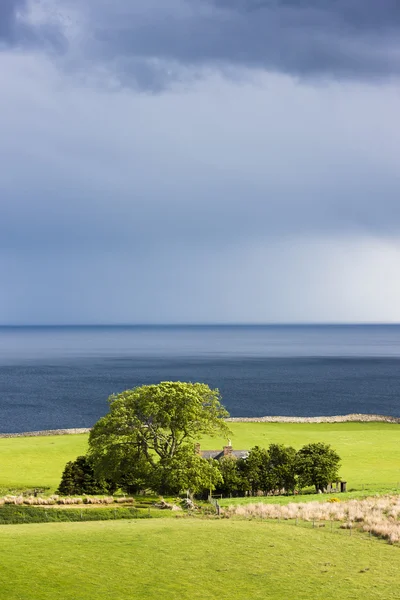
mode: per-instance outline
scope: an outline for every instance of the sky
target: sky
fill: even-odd
[[[400,5],[398,0],[94,0],[0,0],[0,324],[169,323],[400,322]]]

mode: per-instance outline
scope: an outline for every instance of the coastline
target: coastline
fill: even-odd
[[[67,435],[82,434],[89,433],[91,429],[89,428],[74,428],[70,429],[60,429],[50,430],[32,431],[16,433],[0,433],[0,439],[3,438],[32,437],[52,436],[59,435]]]
[[[354,414],[327,416],[303,417],[268,416],[260,417],[231,417],[226,419],[227,422],[257,422],[280,423],[331,423],[354,422],[383,422],[400,424],[400,418],[383,415],[355,413]]]
[[[328,416],[302,417],[273,416],[253,417],[231,417],[226,419],[227,422],[251,422],[255,423],[259,422],[272,423],[334,423],[357,422],[382,422],[400,424],[400,418],[390,416],[371,414],[356,414]],[[74,428],[70,429],[61,429],[23,432],[17,433],[0,433],[0,439],[5,438],[32,437],[36,437],[62,435],[70,435],[85,434],[90,432],[91,428]]]

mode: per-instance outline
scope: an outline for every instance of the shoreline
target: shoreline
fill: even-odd
[[[253,417],[230,417],[225,420],[228,422],[279,423],[314,423],[318,424],[325,423],[366,422],[382,422],[400,424],[400,418],[390,416],[371,414],[356,414],[329,416],[301,417],[273,416]],[[0,433],[0,438],[37,437],[63,435],[72,435],[85,434],[90,432],[92,428],[73,428],[69,429],[60,429],[22,432],[18,433]]]
[[[331,423],[354,422],[383,422],[400,424],[400,418],[383,415],[370,414],[354,413],[354,414],[327,416],[301,417],[274,416],[254,417],[231,417],[226,419],[227,422],[257,422],[280,423]]]

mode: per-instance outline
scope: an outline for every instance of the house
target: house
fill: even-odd
[[[238,459],[240,458],[245,459],[249,456],[249,450],[233,450],[231,440],[228,440],[228,445],[224,446],[221,450],[204,450],[202,451],[199,442],[195,446],[195,452],[201,456],[206,459],[211,459],[220,460],[224,457],[232,457]]]

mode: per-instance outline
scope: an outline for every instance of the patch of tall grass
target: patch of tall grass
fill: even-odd
[[[92,505],[110,505],[115,503],[120,504],[131,504],[135,503],[135,499],[131,497],[117,497],[115,498],[111,496],[107,497],[86,496],[80,497],[62,497],[55,495],[48,497],[25,496],[21,494],[19,495],[8,495],[0,498],[0,505],[18,505],[43,506],[66,505],[77,505],[81,504]]]
[[[381,496],[359,500],[355,499],[344,502],[339,501],[335,498],[331,498],[326,502],[290,503],[286,505],[258,503],[243,505],[230,506],[224,509],[225,516],[237,516],[247,518],[276,519],[282,520],[325,521],[338,521],[343,523],[343,527],[349,528],[358,527],[364,531],[385,539],[392,543],[400,543],[400,496]]]
[[[152,515],[147,511],[138,509],[132,506],[118,507],[108,507],[96,508],[89,510],[73,508],[66,509],[60,508],[52,508],[47,511],[45,507],[22,505],[8,504],[0,507],[0,525],[11,524],[41,523],[52,522],[102,521],[107,520],[152,518]]]

